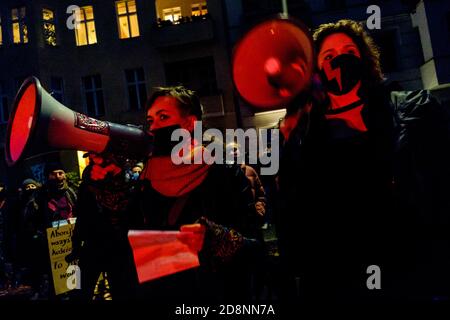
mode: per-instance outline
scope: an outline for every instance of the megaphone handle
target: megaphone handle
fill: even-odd
[[[147,157],[150,151],[151,145],[151,140],[150,136],[140,129],[136,127],[115,124],[109,122],[110,132],[110,140],[104,151],[109,152],[117,156],[125,156],[137,160],[141,160]]]

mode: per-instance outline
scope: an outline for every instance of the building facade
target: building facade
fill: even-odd
[[[450,2],[443,0],[425,1],[415,1],[415,7],[412,15],[414,24],[419,30],[423,51],[424,61],[420,68],[422,79],[423,87],[432,91],[445,105],[450,106],[450,47],[449,43],[450,35]]]
[[[230,51],[226,30],[225,11],[221,0],[202,1],[198,0],[158,0],[154,1],[140,0],[30,0],[26,1],[4,0],[0,2],[1,33],[0,44],[0,95],[1,107],[0,130],[0,147],[4,146],[6,124],[14,97],[23,80],[32,75],[38,77],[46,90],[67,107],[93,117],[119,123],[143,124],[143,108],[153,86],[184,84],[200,94],[204,108],[206,123],[217,128],[236,127],[233,86],[230,74],[229,56]],[[2,162],[0,166],[3,180],[7,171],[1,154]]]
[[[142,124],[144,104],[154,86],[183,84],[197,91],[201,97],[205,110],[205,125],[221,129],[239,127],[271,127],[284,115],[284,111],[258,112],[240,100],[232,84],[230,63],[234,45],[244,33],[256,23],[282,11],[282,0],[59,0],[1,0],[0,5],[0,130],[0,180],[8,180],[7,173],[17,175],[5,167],[3,151],[6,126],[14,96],[23,80],[30,75],[36,75],[41,81],[44,88],[67,107],[94,117],[120,123]],[[450,80],[450,59],[448,42],[450,30],[450,9],[447,0],[286,0],[289,14],[302,21],[312,30],[320,24],[348,18],[365,23],[372,13],[367,10],[370,5],[377,5],[380,9],[381,28],[369,30],[381,50],[382,67],[387,78],[400,84],[405,90],[432,89],[444,99],[448,96],[446,86]]]

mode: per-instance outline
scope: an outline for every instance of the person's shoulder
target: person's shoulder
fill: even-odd
[[[73,186],[69,186],[67,187],[67,191],[68,191],[72,193],[77,193],[79,188],[77,188]]]
[[[248,176],[257,176],[257,171],[253,167],[249,165],[245,165],[245,171],[244,171],[247,177]]]
[[[79,190],[80,189],[69,186],[68,186],[65,191],[64,193],[66,197],[70,197],[72,201],[76,201],[79,194]]]

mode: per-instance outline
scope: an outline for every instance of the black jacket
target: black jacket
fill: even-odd
[[[336,299],[349,299],[374,294],[366,289],[365,282],[368,277],[366,270],[368,266],[375,264],[385,271],[384,289],[396,286],[390,276],[407,269],[415,250],[414,245],[411,241],[411,226],[420,227],[419,208],[424,208],[427,216],[434,216],[432,212],[448,212],[448,201],[444,201],[440,195],[450,190],[441,178],[424,183],[421,176],[438,178],[433,172],[448,173],[448,166],[438,160],[439,167],[432,168],[425,162],[415,165],[410,159],[425,161],[430,154],[446,156],[448,147],[448,123],[439,104],[424,91],[403,95],[403,100],[391,100],[391,93],[382,86],[370,92],[368,102],[361,112],[368,131],[347,139],[335,139],[329,122],[325,119],[323,106],[317,105],[303,118],[283,148],[280,169],[281,206],[278,224],[281,252],[287,272],[292,277],[299,277],[302,288],[307,296],[333,295]],[[423,126],[419,128],[406,123],[410,116]],[[420,105],[422,114],[414,113]],[[430,194],[432,190],[438,190],[437,196]],[[441,120],[435,117],[440,113]]]
[[[73,240],[76,250],[81,250],[81,257],[100,264],[117,263],[117,259],[132,259],[126,233],[134,229],[161,230],[179,230],[181,225],[201,222],[207,225],[204,248],[199,255],[201,264],[199,268],[189,270],[148,282],[138,286],[137,298],[148,299],[171,303],[192,301],[201,302],[222,300],[226,298],[243,300],[249,296],[250,270],[255,263],[257,265],[262,253],[259,241],[258,217],[254,208],[251,191],[248,181],[239,166],[227,166],[213,165],[201,185],[190,193],[175,224],[168,225],[168,214],[177,198],[165,197],[154,190],[148,181],[144,180],[133,186],[120,183],[120,176],[106,187],[87,181],[80,188],[79,201],[77,205],[78,220],[75,228]],[[128,271],[128,281],[136,281],[135,269]],[[115,254],[115,258],[107,257]]]
[[[262,255],[258,216],[255,211],[250,185],[243,172],[239,166],[213,165],[209,170],[208,174],[202,184],[190,193],[180,214],[174,225],[168,225],[168,214],[177,199],[163,196],[153,189],[148,182],[144,185],[138,199],[134,203],[140,206],[131,211],[139,214],[142,218],[133,221],[144,221],[139,225],[133,226],[142,229],[165,230],[178,230],[181,225],[194,223],[201,221],[207,225],[207,229],[203,248],[199,255],[201,267],[189,270],[146,283],[141,286],[141,298],[161,300],[171,302],[194,301],[198,302],[229,301],[247,301],[250,297],[250,273],[260,263]]]

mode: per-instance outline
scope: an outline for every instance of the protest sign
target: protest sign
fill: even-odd
[[[73,264],[69,264],[65,261],[65,257],[72,251],[72,243],[71,239],[75,223],[67,223],[63,225],[59,224],[59,226],[50,228],[47,229],[47,235],[51,268],[55,292],[56,295],[58,295],[79,287],[80,285],[80,270],[78,266]]]

